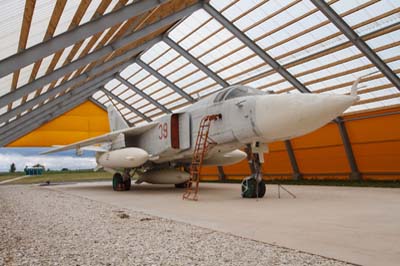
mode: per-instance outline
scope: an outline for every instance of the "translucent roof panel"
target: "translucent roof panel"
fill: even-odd
[[[7,106],[3,106],[5,107],[0,108],[0,115],[1,115],[7,112]]]
[[[123,78],[128,79],[142,69],[136,64],[131,64],[122,71],[121,70],[120,74]]]
[[[5,58],[11,55],[16,53],[18,49],[18,45],[23,18],[25,1],[2,1],[0,11],[0,40],[1,38],[0,47],[0,60]]]
[[[149,102],[147,100],[143,99],[140,100],[140,101],[134,104],[131,105],[136,109],[142,108],[143,106],[149,104]]]
[[[201,26],[209,20],[211,16],[205,11],[201,9],[195,12],[190,16],[186,18],[184,23],[181,23],[176,27],[174,29],[169,35],[169,37],[184,46],[183,39],[188,35],[197,35],[196,33],[192,33],[195,29]]]
[[[151,48],[152,52],[148,52],[144,53],[141,57],[142,60],[147,63],[152,62],[158,58],[166,53],[171,51],[171,50],[167,44],[165,42],[161,41],[152,46]]]
[[[160,81],[158,79],[151,75],[146,71],[140,68],[137,64],[133,64],[133,65],[126,68],[122,74],[124,78],[127,78],[130,83],[134,85],[137,89],[141,90],[146,94],[156,100],[164,96],[169,94],[173,94],[173,90]],[[125,99],[126,102],[137,107],[140,107],[144,104],[136,106],[141,100],[143,98],[137,94],[133,94]]]
[[[362,75],[359,92],[361,99],[350,111],[360,111],[371,108],[380,108],[398,104],[398,89],[377,68],[310,0],[299,1],[259,0],[212,0],[208,2],[259,47],[275,61],[314,93],[348,93],[354,80]],[[178,93],[180,89],[195,99],[202,98],[223,88],[194,61],[182,55],[162,40],[138,55],[143,62],[158,72],[164,79],[151,74],[134,62],[119,74],[133,86],[126,85],[115,78],[104,87],[119,99],[111,99],[101,91],[92,95],[102,105],[114,104],[129,122],[142,123],[143,119],[135,114],[125,103],[154,118],[163,114],[159,108],[141,96],[142,92],[172,110],[179,110],[190,103]],[[264,56],[256,53],[202,8],[173,26],[165,33],[166,27],[157,34],[168,34],[168,37],[227,84],[244,84],[263,90],[270,90],[276,93],[300,93],[286,79],[270,66]],[[99,6],[107,1],[66,1],[65,7],[59,6],[55,9],[55,1],[46,0],[36,1],[29,34],[21,33],[21,28],[27,25],[27,15],[24,19],[25,1],[3,1],[0,10],[0,60],[16,53],[19,45],[21,50],[26,46],[19,41],[27,38],[26,48],[41,43],[49,38],[64,33],[70,28],[98,18],[96,10],[105,14],[134,1],[111,0],[99,11]],[[326,0],[329,4],[398,76],[400,72],[400,2],[387,0],[378,1],[372,0],[347,1],[343,0]],[[20,69],[17,88],[92,52],[125,35],[130,19],[61,50],[58,56],[50,55]],[[95,64],[88,64],[47,84],[35,92],[31,92],[20,99],[13,99],[13,108],[43,94],[64,82],[89,71]],[[161,7],[139,17],[143,20],[133,24],[144,26],[173,11]],[[0,96],[11,91],[13,74],[0,78]],[[178,7],[182,1],[177,1],[170,6]],[[1,106],[3,113],[11,109]],[[113,54],[122,54],[126,51],[120,50]],[[111,53],[106,59],[114,58]],[[55,97],[62,97],[63,91]]]
[[[56,3],[56,1],[48,0],[41,1],[37,1],[32,18],[31,27],[28,40],[27,47],[28,48],[42,42],[45,36],[46,31],[52,14]]]
[[[0,96],[4,95],[10,92],[10,90],[12,82],[13,74],[10,74],[2,78],[0,78]]]
[[[159,98],[156,96],[160,93],[169,94],[167,93],[173,92],[173,90],[165,85],[165,84],[159,81],[156,81],[152,83],[151,82],[150,86],[146,86],[142,88],[141,87],[139,84],[138,87],[142,89],[142,91],[153,98]]]
[[[366,20],[366,18],[370,18],[375,17],[394,10],[400,7],[400,3],[398,1],[382,0],[384,1],[379,1],[373,4],[359,10],[348,16],[344,17],[344,20],[351,26],[355,25]],[[341,13],[345,12],[351,9],[355,9],[361,5],[365,1],[339,1],[331,5],[336,12]]]
[[[140,95],[136,94],[132,96],[127,98],[126,100],[125,98],[125,102],[130,105],[132,105],[142,100],[143,99]]]
[[[156,109],[153,110],[145,112],[145,115],[149,116],[147,117],[152,117],[156,115],[156,114],[160,114],[160,110]]]
[[[130,113],[126,115],[125,114],[125,119],[129,121],[132,120],[132,119],[137,117],[138,116],[134,113]]]
[[[119,94],[118,93],[118,97],[119,97],[124,100],[125,100],[136,94],[136,93],[127,87],[126,88],[126,89]]]
[[[146,104],[139,108],[137,109],[142,113],[146,113],[147,111],[156,109],[159,110],[159,109],[152,104],[148,103],[149,104]]]
[[[123,85],[125,84],[120,84],[120,85],[110,91],[115,95],[118,96],[118,97],[127,90],[127,86]]]
[[[182,105],[187,104],[187,101],[183,99],[175,101],[174,101],[167,104],[166,107],[170,109],[175,109],[179,106]]]

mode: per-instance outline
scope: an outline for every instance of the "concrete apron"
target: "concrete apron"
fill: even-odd
[[[112,191],[111,181],[47,187],[112,205],[118,208],[126,208],[231,234],[264,242],[363,265],[398,265],[400,258],[400,189],[305,186],[285,186],[298,197],[294,199],[281,189],[281,199],[278,198],[278,190],[276,185],[267,185],[266,199],[241,199],[239,184],[222,184],[200,183],[199,202],[182,201],[183,190],[176,189],[169,185],[134,185],[131,191],[119,192]]]

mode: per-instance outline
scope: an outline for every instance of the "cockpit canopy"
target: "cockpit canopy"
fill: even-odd
[[[245,96],[258,95],[263,95],[266,93],[264,92],[259,90],[248,86],[239,85],[235,85],[235,86],[230,87],[218,93],[214,99],[214,103],[220,102],[231,99]]]

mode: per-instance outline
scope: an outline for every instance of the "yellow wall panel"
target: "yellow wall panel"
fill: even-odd
[[[263,165],[263,172],[266,173],[274,174],[291,173],[292,171],[290,161],[286,150],[277,152],[272,152],[265,154],[264,155],[265,162]]]
[[[55,145],[64,145],[79,141],[88,138],[104,134],[109,132],[109,127],[107,113],[101,108],[89,101],[87,101],[59,117],[58,117],[10,144],[6,146],[11,147],[43,147]]]
[[[88,122],[88,129],[90,132],[94,132],[98,131],[102,132],[106,131],[110,131],[109,126],[109,124],[108,117],[104,114],[100,116],[92,116]]]
[[[304,136],[292,139],[291,142],[294,149],[329,146],[341,145],[342,143],[339,133],[337,125],[333,123],[330,123],[325,126],[311,133]]]
[[[244,160],[236,164],[228,166],[224,166],[224,172],[226,176],[230,179],[242,179],[246,176],[249,176],[250,174],[250,169],[247,160]]]
[[[343,146],[330,146],[332,147],[327,147],[315,149],[306,149],[296,150],[295,153],[298,165],[301,173],[337,173],[350,172],[346,155]]]
[[[63,145],[72,143],[89,137],[88,133],[84,131],[53,131],[45,130],[47,131],[33,132],[29,133],[22,138],[10,144],[8,147],[46,147],[54,145]]]
[[[44,125],[39,129],[42,131],[88,131],[89,129],[89,122],[87,118],[87,117],[78,116],[74,116],[68,115],[70,116],[62,116]],[[73,123],[70,122],[73,121]]]
[[[400,140],[400,114],[387,116],[372,118],[361,120],[350,121],[346,122],[347,130],[352,143],[363,143],[380,141],[395,140]]]
[[[217,167],[204,166],[203,168],[202,166],[202,174],[207,175],[214,175],[218,176],[218,172]]]
[[[353,150],[360,172],[400,172],[400,140],[398,141],[383,142],[375,143],[357,144],[353,144]]]
[[[204,181],[215,181],[219,179],[217,167],[202,167],[201,176],[201,178],[200,179]]]
[[[97,115],[100,116],[104,116],[104,114],[107,114],[104,110],[96,105],[89,101],[87,101],[79,106],[65,113],[63,116],[69,116],[67,115],[77,116],[81,116],[83,115],[92,117]]]
[[[87,133],[87,138],[90,138],[105,134],[105,133],[109,133],[108,132],[102,131],[90,131],[88,132]]]
[[[272,152],[277,151],[285,151],[286,149],[284,142],[280,141],[281,142],[275,142],[268,144],[269,150],[270,151]]]

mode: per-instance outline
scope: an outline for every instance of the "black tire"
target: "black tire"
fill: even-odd
[[[175,184],[175,188],[183,189],[188,187],[189,185],[189,181],[185,181],[187,182],[178,183],[180,184]]]
[[[125,190],[129,191],[131,188],[131,178],[129,177],[128,179],[124,181],[125,186]]]
[[[262,180],[259,182],[258,187],[258,192],[256,189],[257,180],[253,177],[249,177],[251,178],[245,178],[242,182],[241,190],[242,192],[241,194],[243,198],[257,198],[257,191],[258,193],[258,198],[263,198],[266,192],[266,186],[264,181]]]
[[[113,177],[112,186],[113,186],[113,190],[116,191],[120,191],[121,189],[120,190],[121,184],[122,186],[124,182],[123,181],[122,175],[119,173],[115,173]]]
[[[258,185],[259,185],[258,190],[258,196],[259,198],[263,198],[265,196],[266,190],[266,185],[264,181],[262,180],[261,180]]]

